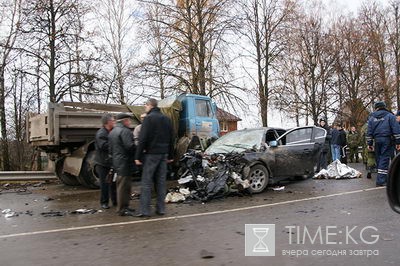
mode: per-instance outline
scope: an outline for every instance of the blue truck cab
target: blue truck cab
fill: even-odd
[[[202,139],[215,139],[219,137],[220,129],[218,120],[216,114],[216,104],[212,101],[210,97],[201,95],[189,94],[180,94],[177,99],[181,102],[182,108],[180,113],[179,122],[179,127],[178,136],[186,136],[190,138],[196,136]]]

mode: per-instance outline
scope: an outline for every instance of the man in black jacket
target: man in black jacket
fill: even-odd
[[[139,144],[136,151],[135,162],[138,165],[142,165],[142,158],[144,158],[143,165],[140,204],[140,212],[139,217],[145,217],[150,215],[151,190],[154,182],[157,195],[156,212],[157,214],[161,215],[165,214],[165,203],[166,185],[167,163],[172,162],[173,154],[173,134],[172,125],[170,119],[161,113],[158,104],[157,100],[151,98],[146,102],[145,107],[147,115],[143,122],[139,137]]]
[[[131,192],[131,179],[135,170],[134,160],[135,148],[131,126],[132,126],[131,115],[126,113],[121,113],[116,116],[117,122],[114,128],[109,135],[110,147],[110,153],[112,157],[112,163],[114,171],[117,173],[117,205],[118,203],[117,212],[122,216],[133,216],[134,210],[129,207]]]
[[[322,169],[327,169],[328,161],[328,154],[330,150],[331,131],[328,125],[327,124],[325,119],[321,118],[319,124],[320,127],[326,130],[326,136],[324,144],[321,151],[317,168],[317,172],[318,172]]]
[[[115,207],[117,203],[116,194],[116,186],[115,182],[112,182],[112,178],[108,178],[110,172],[111,166],[111,159],[109,153],[109,144],[108,137],[110,132],[113,128],[115,123],[114,117],[110,114],[104,114],[101,119],[103,126],[97,132],[95,138],[95,147],[96,151],[95,156],[95,172],[100,181],[101,195],[100,200],[101,206],[104,210],[109,208],[109,198],[111,192],[111,201]]]

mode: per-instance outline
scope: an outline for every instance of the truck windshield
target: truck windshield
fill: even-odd
[[[196,99],[196,116],[203,117],[212,117],[212,113],[210,103],[208,100]]]

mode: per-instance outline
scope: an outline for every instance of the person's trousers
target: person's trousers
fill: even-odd
[[[375,138],[375,156],[377,167],[377,177],[376,184],[379,185],[385,185],[387,181],[387,177],[391,156],[393,155],[394,151],[394,145],[392,142],[390,137],[383,137],[379,138]]]
[[[130,200],[131,196],[131,176],[122,176],[118,175],[117,178],[117,212],[121,212],[125,210],[129,207]]]
[[[109,202],[110,197],[111,195],[111,200],[114,206],[117,202],[116,193],[116,183],[111,180],[110,181],[108,177],[110,170],[110,168],[99,165],[95,165],[95,172],[100,181],[100,187],[101,191],[100,202],[102,204],[108,204]]]
[[[318,172],[322,169],[327,169],[327,157],[328,153],[323,151],[321,151],[319,159],[317,168],[317,172]]]
[[[166,185],[167,163],[167,154],[146,154],[144,160],[142,175],[141,186],[140,206],[141,214],[146,215],[150,215],[151,191],[154,183],[155,190],[157,195],[156,207],[156,211],[160,213],[165,213],[165,207]]]
[[[349,156],[350,162],[358,162],[358,146],[349,146]]]
[[[340,160],[341,158],[341,146],[336,144],[333,144],[332,156],[333,156],[332,160],[334,161],[336,160]]]

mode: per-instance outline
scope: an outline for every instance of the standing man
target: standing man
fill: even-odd
[[[400,126],[395,117],[391,112],[386,109],[386,104],[381,101],[375,103],[374,107],[375,111],[371,115],[368,121],[367,141],[369,150],[375,150],[375,154],[378,172],[376,182],[376,186],[385,186],[387,181],[387,177],[390,160],[391,157],[394,152],[394,142],[396,145],[396,149],[400,151]]]
[[[343,153],[342,151],[343,147],[347,145],[346,134],[346,133],[343,129],[342,125],[339,123],[335,125],[335,130],[332,131],[332,141],[333,148],[334,150],[332,155],[334,156],[332,159],[333,161],[342,159],[342,155],[345,157],[345,154],[342,154]]]
[[[349,134],[348,132],[347,138],[347,142],[349,147],[349,151],[350,163],[356,162],[357,163],[359,162],[358,149],[359,144],[360,146],[360,134],[357,132],[355,127],[353,126],[352,125]]]
[[[140,214],[136,215],[139,217],[146,217],[150,216],[151,190],[153,186],[153,182],[155,182],[155,189],[157,194],[156,213],[159,215],[165,215],[165,209],[166,181],[167,167],[167,163],[172,162],[173,154],[173,133],[172,124],[169,118],[161,113],[156,99],[151,98],[145,103],[145,108],[147,115],[142,124],[139,139],[139,144],[137,148],[135,159],[136,166],[142,165],[142,158],[144,158],[141,185],[140,208]]]
[[[337,147],[334,144],[334,143],[338,137],[339,133],[339,130],[338,132],[336,124],[335,124],[332,125],[331,134],[331,143],[330,141],[331,148],[331,152],[332,162],[338,159],[340,159],[339,156],[341,155],[337,155],[337,149],[334,149]]]
[[[113,128],[115,123],[114,117],[110,114],[107,113],[102,116],[101,120],[103,126],[97,132],[95,138],[95,149],[96,151],[94,160],[95,162],[95,172],[100,181],[101,195],[100,200],[101,208],[105,209],[109,209],[109,198],[111,193],[111,201],[115,207],[117,203],[116,194],[116,186],[115,182],[112,182],[112,178],[108,178],[110,173],[112,161],[109,152],[109,142],[108,138],[109,134]]]
[[[129,205],[131,193],[131,179],[135,170],[134,160],[135,148],[132,131],[131,129],[132,125],[131,115],[127,113],[121,113],[116,116],[117,120],[116,125],[109,135],[110,147],[110,153],[112,156],[112,163],[114,171],[117,173],[117,193],[118,201],[117,211],[120,216],[133,216],[134,209],[129,208]]]
[[[330,148],[331,132],[329,127],[326,122],[326,120],[321,118],[319,122],[319,126],[324,129],[326,130],[326,136],[324,144],[321,151],[317,169],[317,173],[318,172],[322,169],[327,169],[328,161],[328,155]]]

